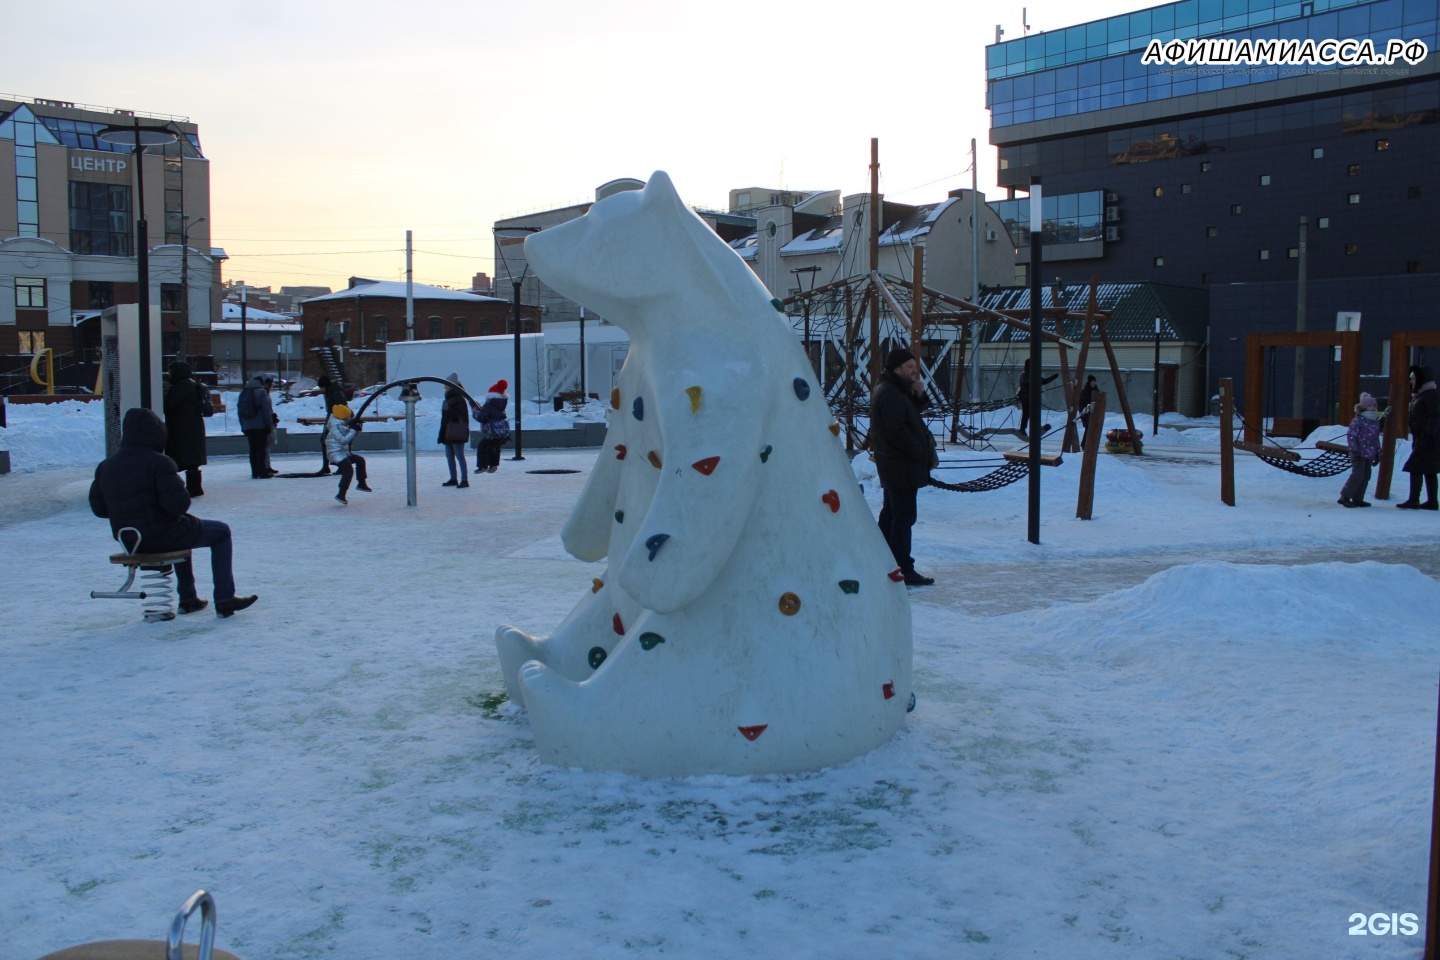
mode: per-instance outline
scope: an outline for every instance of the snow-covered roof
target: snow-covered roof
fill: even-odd
[[[247,324],[252,324],[257,321],[267,321],[294,322],[294,318],[288,315],[260,309],[253,305],[247,304],[245,314]],[[222,316],[224,320],[233,320],[237,322],[236,330],[241,316],[241,304],[225,301],[222,305]],[[214,328],[218,329],[220,325],[216,324]]]
[[[406,284],[402,281],[378,281],[360,285],[330,294],[306,299],[304,304],[335,300],[354,299],[360,297],[371,298],[404,299],[406,295]],[[501,298],[479,295],[467,292],[420,284],[412,284],[413,298],[419,300],[452,300],[509,303]]]
[[[844,217],[838,214],[831,217],[821,226],[798,236],[781,248],[780,256],[802,253],[814,253],[840,249],[844,242]]]
[[[947,209],[958,201],[953,197],[936,203],[919,206],[900,220],[892,224],[880,236],[879,241],[880,245],[892,245],[909,243],[929,233],[932,226]]]
[[[246,333],[299,333],[303,331],[303,326],[298,322],[252,321],[248,317],[244,327]],[[216,322],[211,325],[212,332],[241,332],[242,324],[237,322]]]

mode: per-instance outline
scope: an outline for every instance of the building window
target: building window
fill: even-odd
[[[19,354],[34,354],[42,352],[45,348],[44,331],[19,331]]]
[[[442,338],[442,322],[440,318],[436,317],[430,317],[428,325],[429,329],[428,336],[431,339],[438,339]]]
[[[1230,206],[1230,214],[1233,216],[1237,216],[1241,214],[1242,210],[1242,206],[1239,204],[1234,204]]]
[[[87,301],[86,306],[91,309],[104,309],[115,305],[114,283],[107,281],[89,281],[87,285]]]
[[[454,321],[454,336],[458,338],[462,338],[467,336],[466,327],[466,320],[463,318],[456,318]]]
[[[1420,261],[1416,260],[1407,261],[1406,268],[1406,273],[1411,274],[1417,274],[1421,272],[1420,267]]]
[[[1347,176],[1358,176],[1360,173],[1360,164],[1352,164],[1347,167]]]
[[[1390,149],[1390,142],[1388,138],[1382,138],[1375,141],[1375,147],[1376,151],[1385,151]]]
[[[479,336],[488,336],[491,332],[491,325],[489,320],[479,320]]]
[[[1206,237],[1215,237],[1218,235],[1218,231],[1217,227],[1213,226],[1206,226]]]
[[[17,277],[14,282],[15,286],[15,305],[17,309],[37,309],[46,307],[46,281],[42,278],[25,278]]]
[[[180,284],[161,283],[161,290],[160,305],[162,311],[178,312],[182,310],[182,288]]]
[[[1157,186],[1153,188],[1153,197],[1163,197],[1164,193],[1164,190],[1162,186]]]
[[[1200,164],[1200,172],[1205,173],[1210,172],[1211,168],[1211,161],[1202,161]]]
[[[375,341],[380,344],[388,343],[389,339],[389,319],[381,318],[376,320],[375,325]]]
[[[1352,193],[1347,196],[1347,203],[1351,205],[1355,205],[1360,203],[1360,193]]]
[[[1408,189],[1408,199],[1414,200],[1422,198],[1422,190],[1421,186],[1410,186]]]
[[[127,257],[132,255],[131,187],[124,185],[70,181],[69,187],[70,244],[72,252],[78,254]]]
[[[1298,259],[1298,247],[1291,247],[1287,249],[1287,259]]]
[[[1271,177],[1267,174],[1259,175],[1258,182],[1260,186],[1268,186],[1271,182]]]
[[[1181,193],[1187,195],[1191,193],[1192,187],[1190,183],[1185,183],[1181,185]]]
[[[1358,253],[1358,243],[1347,243],[1345,246],[1345,255],[1354,255]]]
[[[1163,256],[1158,256],[1153,258],[1153,266],[1158,267],[1163,267],[1165,263]]]
[[[1260,249],[1258,256],[1259,260],[1266,261],[1270,259],[1270,251],[1267,249]]]
[[[1329,229],[1330,221],[1328,217],[1320,217],[1317,222],[1318,229]]]
[[[1312,159],[1320,159],[1324,157],[1324,148],[1320,147],[1312,148]]]

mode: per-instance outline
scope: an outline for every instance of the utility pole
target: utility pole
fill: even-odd
[[[247,299],[248,289],[243,282],[240,286],[241,306],[241,382],[242,390],[248,382],[248,348],[247,325]]]
[[[581,404],[588,398],[586,387],[586,372],[585,307],[581,304],[579,316],[580,377]]]
[[[406,341],[414,340],[413,272],[413,264],[412,231],[406,230]]]
[[[1030,179],[1029,202],[1031,236],[1029,273],[1030,287],[1030,333],[1028,403],[1031,414],[1029,426],[1029,439],[1028,540],[1033,544],[1040,544],[1041,456],[1040,440],[1042,419],[1041,412],[1041,325],[1042,321],[1040,276],[1043,250],[1042,190],[1040,177],[1032,175]]]
[[[523,443],[522,424],[523,406],[521,354],[521,292],[524,274],[519,278],[512,278],[513,296],[513,317],[514,331],[513,336],[515,392],[515,454],[512,460],[519,461],[523,460]]]
[[[1161,338],[1161,318],[1157,316],[1155,320],[1154,367],[1152,382],[1152,406],[1153,414],[1152,437],[1158,437],[1158,423],[1160,412],[1160,389],[1159,385]]]
[[[880,210],[878,138],[871,138],[871,162],[870,167],[871,179],[869,201],[869,234],[867,275],[878,269],[879,249],[879,229],[882,218]],[[870,313],[870,378],[872,385],[878,380],[883,363],[879,332],[880,326],[880,295],[874,288],[872,279],[868,290]]]
[[[972,279],[971,302],[978,306],[980,294],[979,261],[979,247],[981,226],[978,201],[978,155],[976,138],[971,138],[971,163],[972,181],[971,205],[972,243]],[[971,344],[971,394],[973,403],[979,404],[979,385],[980,363],[979,355],[980,327],[978,322],[972,320],[970,324]]]

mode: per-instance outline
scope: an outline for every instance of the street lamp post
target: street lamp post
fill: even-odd
[[[177,139],[175,132],[169,128],[142,127],[137,116],[131,126],[109,126],[97,131],[96,138],[111,143],[132,143],[136,163],[137,198],[136,243],[139,336],[143,358],[139,369],[140,406],[151,407],[152,385],[152,372],[149,367],[150,315],[148,240],[148,224],[145,212],[143,174],[143,151],[150,146],[170,143]]]
[[[181,288],[181,342],[178,359],[188,361],[189,302],[188,297],[188,234],[189,230],[207,221],[209,217],[202,217],[191,223],[184,223],[190,219],[189,215],[182,215],[182,265]]]
[[[815,363],[811,354],[810,337],[809,298],[802,300],[803,316],[803,340],[805,352],[813,371],[815,367]],[[808,274],[810,279],[810,290],[813,291],[815,274],[821,269],[817,264],[812,266],[796,268],[791,270],[792,275],[796,275],[798,280],[798,274]]]
[[[512,282],[513,294],[513,342],[514,346],[515,454],[511,459],[517,461],[523,460],[523,438],[522,429],[523,407],[521,353],[521,293],[523,281],[528,271],[528,260],[519,277],[515,277],[511,274],[502,250],[500,260]],[[528,233],[538,233],[544,228],[535,226],[508,226],[495,228],[494,232],[505,231]],[[497,236],[497,249],[499,245]]]

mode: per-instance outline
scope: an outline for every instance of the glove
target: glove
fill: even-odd
[[[358,433],[363,429],[363,425],[357,417],[348,422],[351,429]]]
[[[272,413],[273,423],[276,427],[280,423],[280,419],[277,414]]]

